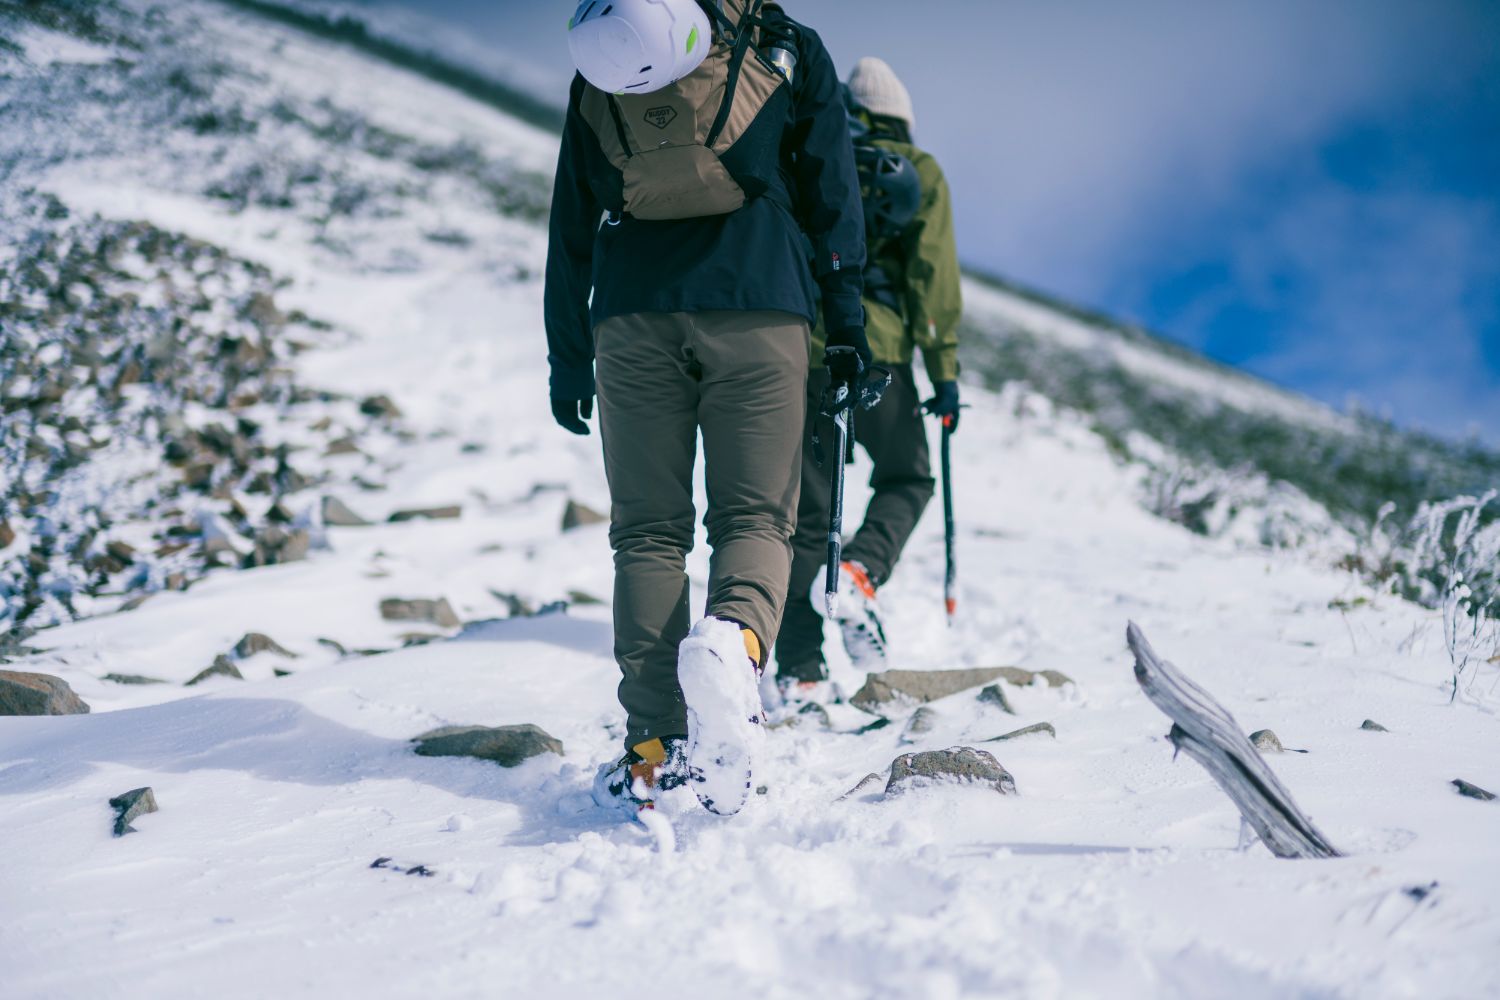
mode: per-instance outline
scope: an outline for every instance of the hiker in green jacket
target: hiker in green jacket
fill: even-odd
[[[961,312],[960,271],[954,237],[949,187],[935,159],[912,143],[914,116],[909,92],[885,62],[868,56],[854,66],[847,88],[866,211],[867,253],[863,298],[867,335],[875,364],[892,370],[892,384],[880,405],[858,416],[854,436],[873,461],[872,496],[863,524],[843,549],[841,599],[837,619],[847,651],[858,670],[882,670],[887,646],[875,595],[891,574],[934,490],[924,412],[938,416],[955,429],[959,412],[957,328]],[[827,471],[818,467],[812,448],[805,446],[787,606],[776,646],[779,686],[786,701],[828,700],[821,603],[811,593],[816,580],[821,583],[831,496]],[[825,370],[813,369],[808,382],[808,436],[820,419],[816,402],[829,381]],[[912,370],[914,349],[919,348],[935,395],[921,403]],[[822,325],[813,332],[812,357],[822,356]],[[834,438],[826,424],[820,438]]]

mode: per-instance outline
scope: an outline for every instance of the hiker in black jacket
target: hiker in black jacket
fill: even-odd
[[[833,378],[853,379],[869,357],[862,315],[863,213],[837,74],[818,34],[758,0],[628,0],[608,5],[584,4],[570,26],[570,45],[580,72],[572,85],[553,195],[545,296],[553,415],[566,430],[585,435],[596,391],[612,507],[610,537],[615,556],[615,653],[623,674],[618,693],[628,717],[625,757],[601,770],[595,797],[641,805],[655,788],[690,780],[706,807],[732,813],[744,802],[760,720],[757,680],[784,610],[798,492],[810,329],[820,291],[830,346],[852,346],[862,362],[841,363]],[[695,535],[692,476],[699,431],[706,459],[708,538],[713,549],[705,617],[693,624],[684,562]],[[645,49],[622,54],[607,49],[627,33],[611,30],[609,18],[625,18]]]

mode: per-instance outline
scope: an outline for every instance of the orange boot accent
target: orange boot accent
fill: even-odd
[[[875,600],[876,590],[865,568],[859,564],[851,561],[844,561],[841,565],[843,570],[848,573],[855,584],[864,596],[870,600]]]

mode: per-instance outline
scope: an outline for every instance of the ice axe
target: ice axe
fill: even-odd
[[[867,373],[858,373],[853,381],[835,380],[823,391],[819,405],[820,413],[832,419],[836,437],[836,460],[832,463],[830,516],[827,538],[827,559],[825,581],[825,606],[828,618],[834,618],[837,612],[839,571],[841,564],[844,487],[844,466],[852,457],[854,438],[854,418],[857,411],[870,409],[878,404],[892,380],[892,372],[876,365]],[[820,467],[825,463],[816,421],[812,439],[815,460]],[[842,352],[855,353],[854,348],[841,346],[827,348],[826,356],[836,356]]]
[[[951,441],[956,422],[955,415],[943,416],[940,452],[945,541],[945,567],[944,588],[945,608],[948,625],[952,626],[956,612],[956,592],[955,529],[951,464]]]

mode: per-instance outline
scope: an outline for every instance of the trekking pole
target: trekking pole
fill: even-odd
[[[824,392],[820,402],[820,412],[832,419],[836,429],[835,460],[830,474],[831,484],[830,516],[827,538],[827,561],[825,573],[825,608],[829,619],[836,617],[838,602],[838,583],[841,564],[844,487],[845,483],[844,466],[851,459],[854,440],[854,414],[859,409],[870,409],[879,403],[892,379],[891,371],[875,366],[862,379],[858,374],[853,382],[832,382]],[[815,425],[813,440],[815,457],[820,465],[822,461],[821,443]],[[853,347],[830,347],[824,358],[845,352],[854,353]]]
[[[954,416],[945,416],[942,420],[942,429],[940,455],[942,479],[945,543],[945,577],[944,586],[945,606],[948,625],[952,627],[956,611],[955,523],[954,518],[950,444],[955,422]]]

